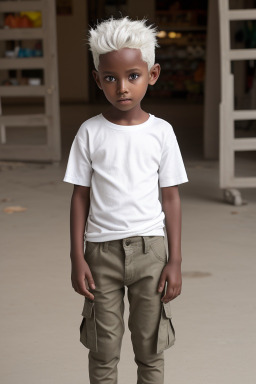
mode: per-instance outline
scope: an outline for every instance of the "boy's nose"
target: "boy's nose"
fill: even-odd
[[[122,94],[127,92],[127,85],[125,80],[121,80],[118,82],[118,86],[117,90],[119,94]]]

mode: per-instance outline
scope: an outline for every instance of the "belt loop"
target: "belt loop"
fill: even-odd
[[[141,236],[143,237],[144,245],[144,252],[145,254],[149,252],[149,244],[150,246],[149,242],[149,238],[145,236]]]
[[[103,250],[104,252],[108,252],[108,243],[110,242],[107,241],[103,243]]]

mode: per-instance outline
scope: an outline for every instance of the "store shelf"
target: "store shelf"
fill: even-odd
[[[162,10],[158,10],[156,11],[156,15],[169,15],[180,14],[184,14],[190,12],[199,14],[205,14],[206,12],[207,11],[203,9],[191,8],[192,9],[188,8],[184,9],[176,9]]]
[[[32,96],[45,96],[46,92],[46,87],[44,86],[28,86],[30,85],[24,86],[15,86],[9,85],[11,86],[0,86],[0,95],[3,96],[7,97],[14,96],[20,97],[21,96],[25,97]]]
[[[13,102],[23,104],[26,97],[30,100],[37,99],[43,107],[44,113],[40,114],[8,115],[0,115],[0,122],[2,133],[0,144],[0,159],[7,160],[54,161],[59,161],[61,156],[60,135],[59,100],[58,84],[57,53],[56,22],[56,0],[36,0],[24,1],[16,0],[0,1],[0,7],[1,19],[5,20],[9,13],[17,13],[27,11],[37,11],[41,12],[40,25],[42,20],[43,27],[37,28],[32,19],[27,25],[32,25],[35,27],[27,28],[4,28],[0,29],[0,34],[1,50],[2,54],[7,51],[15,52],[17,48],[21,48],[20,55],[24,54],[21,49],[25,49],[25,54],[30,57],[5,57],[0,59],[1,83],[6,84],[13,83],[22,85],[0,85],[0,102],[7,103]],[[8,127],[18,127],[22,136],[26,127],[45,127],[46,131],[46,145],[38,145],[36,141],[32,145],[14,144],[8,143],[8,137],[5,132]],[[23,46],[23,41],[31,40],[34,46],[34,50],[38,56],[33,57],[32,55],[26,53],[26,49]],[[25,85],[29,78],[38,78],[42,85]],[[31,42],[24,42],[24,45],[31,45]],[[43,53],[43,58],[38,55]],[[4,138],[7,137],[7,144]],[[18,19],[22,15],[17,15]]]
[[[207,12],[205,10],[191,9],[172,9],[174,10],[158,11],[156,13],[156,23],[159,28],[166,29],[172,28],[178,31],[203,31],[207,28],[205,28],[207,16]]]
[[[49,123],[49,119],[47,116],[38,114],[32,115],[33,114],[29,115],[12,115],[0,116],[0,125],[9,126],[23,127],[26,126],[47,126]]]
[[[159,42],[161,45],[162,46],[179,45],[177,46],[182,47],[189,45],[187,42],[187,44],[175,42],[174,41],[170,42],[170,38],[169,40],[165,39],[161,39],[161,41]],[[205,42],[199,41],[193,41],[193,43],[190,43],[194,46],[197,45],[204,46],[205,48],[206,44],[206,40]]]
[[[35,161],[52,161],[52,150],[46,145],[43,146],[39,145],[13,145],[3,144],[5,145],[0,145],[1,153],[1,158],[3,159],[19,161],[31,161],[32,158]]]
[[[181,26],[173,24],[172,25],[168,24],[158,24],[158,28],[161,29],[168,31],[183,32],[200,32],[200,31],[204,32],[208,29],[206,27],[188,26]]]
[[[228,53],[230,60],[255,60],[256,58],[256,49],[251,49],[247,48],[249,49],[235,49],[229,50],[229,53]]]
[[[11,29],[5,28],[7,29],[1,29],[0,32],[0,40],[17,40],[28,39],[32,40],[37,39],[43,39],[44,35],[44,30],[41,28],[15,28]]]
[[[255,7],[254,9],[234,10],[229,10],[228,12],[228,16],[230,20],[256,20],[256,12]]]
[[[12,59],[6,58],[1,58],[0,65],[0,70],[19,69],[42,69],[44,68],[46,64],[46,60],[43,58],[10,58]]]
[[[232,146],[234,151],[254,151],[256,147],[256,138],[242,138],[238,139],[234,139],[232,142]]]
[[[5,12],[3,13],[11,12],[30,11],[40,11],[43,9],[44,3],[43,5],[44,1],[42,0],[40,1],[7,1],[3,3],[2,1],[0,4],[0,12]]]
[[[237,121],[240,120],[256,120],[256,110],[234,110],[233,113],[233,119]]]
[[[186,100],[202,100],[204,89],[205,58],[207,25],[206,26],[207,12],[205,9],[174,9],[170,10],[156,10],[155,18],[158,29],[166,32],[166,36],[158,39],[160,47],[156,52],[156,62],[159,62],[162,68],[160,77],[154,88],[149,90],[149,94],[153,97],[168,97]],[[178,36],[168,36],[168,32],[177,32]]]
[[[182,62],[186,61],[190,62],[196,60],[201,60],[205,61],[205,57],[201,58],[183,57],[185,58],[172,57],[174,56],[170,57],[161,57],[157,56],[157,60],[160,61],[164,61],[168,60],[170,62],[175,62],[177,61]]]

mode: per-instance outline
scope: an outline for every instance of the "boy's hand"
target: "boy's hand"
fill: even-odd
[[[177,262],[168,262],[164,269],[163,270],[160,277],[158,289],[158,292],[163,292],[165,286],[165,282],[167,282],[167,287],[165,295],[161,298],[161,302],[167,303],[172,300],[176,298],[181,292],[182,283],[181,270],[181,263]]]
[[[84,260],[73,262],[72,263],[72,268],[71,277],[72,285],[75,291],[91,300],[94,300],[94,295],[89,291],[90,287],[91,289],[95,289],[95,284],[89,267],[86,261],[83,259]]]

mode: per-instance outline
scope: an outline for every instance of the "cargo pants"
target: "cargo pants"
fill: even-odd
[[[124,331],[124,322],[123,318],[124,308],[124,294],[126,285],[129,303],[129,316],[128,325],[131,333],[131,337],[137,368],[137,384],[164,384],[164,361],[163,350],[173,345],[175,340],[175,332],[171,321],[170,302],[164,305],[161,301],[162,294],[158,292],[158,286],[160,275],[167,261],[167,256],[163,236],[136,236],[118,240],[103,242],[86,242],[85,259],[89,266],[97,288],[93,292],[95,300],[91,301],[85,298],[82,314],[83,318],[80,328],[80,341],[90,350],[88,355],[89,361],[89,375],[91,384],[117,384],[117,365],[119,361],[122,338]]]

